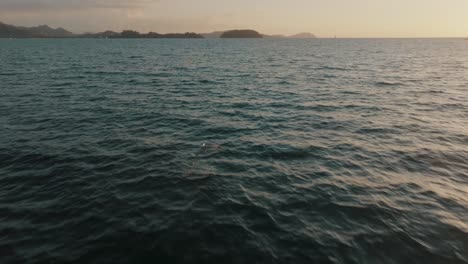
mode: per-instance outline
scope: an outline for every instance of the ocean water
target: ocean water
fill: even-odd
[[[0,263],[399,263],[468,263],[468,42],[458,39],[254,40],[0,40]]]

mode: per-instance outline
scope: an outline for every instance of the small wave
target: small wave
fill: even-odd
[[[12,73],[4,72],[0,72],[0,76],[13,76],[20,75],[20,73]]]
[[[290,81],[284,80],[280,80],[282,81],[279,81],[275,84],[282,85],[293,85],[294,83]]]
[[[249,149],[244,150],[245,154],[249,153],[250,154],[259,155],[265,158],[271,158],[277,160],[299,160],[311,158],[315,157],[320,159],[324,158],[321,155],[327,150],[325,148],[317,146],[302,147],[286,146],[278,146],[260,145],[256,145]]]
[[[403,84],[398,82],[382,81],[378,82],[376,82],[375,85],[378,86],[382,87],[395,86],[402,86]]]
[[[434,94],[443,94],[446,92],[442,90],[428,90],[426,91],[425,92],[425,93]]]
[[[327,70],[342,71],[347,71],[350,69],[341,67],[329,66],[323,66],[316,69],[319,70]]]
[[[206,79],[202,79],[198,81],[199,83],[204,84],[222,84],[222,82],[212,80]]]
[[[129,74],[127,72],[117,71],[86,71],[82,73],[88,75],[112,75],[110,76],[119,75],[125,75]]]
[[[388,134],[395,135],[399,134],[399,131],[395,129],[390,128],[374,127],[371,127],[367,128],[362,128],[355,131],[355,133],[364,134]]]

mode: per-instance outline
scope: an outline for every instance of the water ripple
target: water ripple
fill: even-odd
[[[0,184],[0,254],[4,263],[252,263],[468,263],[468,164],[468,131],[466,90],[468,48],[457,40],[265,40],[256,41],[188,40],[16,40],[0,41]]]

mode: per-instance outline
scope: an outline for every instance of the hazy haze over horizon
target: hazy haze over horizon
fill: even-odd
[[[207,32],[238,28],[251,28],[266,34],[294,34],[300,32],[310,32],[322,37],[417,37],[468,37],[468,1],[464,0],[392,0],[331,0],[327,1],[317,0],[292,0],[288,1],[270,0],[245,0],[231,1],[201,0],[197,1],[181,0],[13,0],[0,0],[0,21],[16,25],[27,26],[46,24],[56,27],[63,27],[77,33],[110,30],[134,29],[143,32],[153,31],[162,33],[173,32]]]

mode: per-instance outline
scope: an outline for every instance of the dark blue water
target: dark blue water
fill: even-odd
[[[422,40],[0,40],[0,263],[399,263],[468,263],[468,42],[456,39]]]

